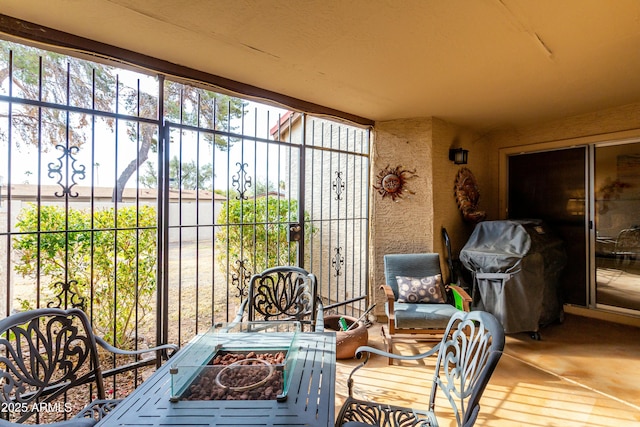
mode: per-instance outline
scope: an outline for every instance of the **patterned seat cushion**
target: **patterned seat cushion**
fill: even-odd
[[[431,304],[421,303],[417,304],[411,303],[402,303],[394,302],[395,323],[395,327],[404,329],[408,328],[431,329],[444,329],[448,323],[452,315],[458,311],[454,306],[447,304]],[[389,316],[388,307],[386,306],[387,315]]]

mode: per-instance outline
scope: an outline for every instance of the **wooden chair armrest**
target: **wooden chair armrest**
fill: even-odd
[[[461,298],[463,303],[463,311],[467,312],[471,311],[471,305],[472,299],[469,295],[462,287],[455,285],[449,285],[449,287],[452,291],[453,292],[457,293]]]
[[[391,287],[385,284],[384,284],[379,287],[384,291],[385,296],[388,301],[395,301],[395,296]]]
[[[395,296],[391,287],[385,284],[384,284],[379,287],[383,290],[386,300],[387,300],[388,312],[390,318],[394,318],[394,308]]]

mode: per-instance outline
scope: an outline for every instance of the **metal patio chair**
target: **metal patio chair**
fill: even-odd
[[[247,298],[243,301],[233,322],[252,321],[299,321],[303,327],[313,331],[324,332],[323,305],[317,294],[317,281],[315,276],[302,268],[293,266],[277,266],[265,270],[252,276],[250,280]]]
[[[616,263],[615,261],[616,268],[622,268],[632,266],[634,262],[640,258],[640,226],[635,226],[635,227],[624,229],[620,231],[616,238],[614,252]]]
[[[439,390],[446,396],[452,407],[458,427],[472,427],[476,421],[480,408],[480,399],[495,369],[504,349],[505,339],[503,328],[494,316],[486,311],[456,312],[451,318],[442,341],[429,351],[418,355],[404,356],[389,353],[370,347],[360,347],[357,351],[358,355],[366,354],[365,361],[353,369],[348,379],[348,396],[337,417],[336,426],[341,427],[385,426],[390,427],[400,426],[407,427],[411,426],[432,427],[438,426],[435,410],[436,396]],[[358,399],[353,396],[354,374],[367,363],[371,354],[402,360],[418,360],[432,356],[437,357],[429,400],[429,410],[420,411],[415,409]]]
[[[0,320],[0,405],[11,410],[3,412],[0,417],[0,426],[11,426],[26,423],[40,423],[44,412],[69,412],[72,408],[60,405],[75,405],[76,401],[67,402],[67,396],[75,389],[82,388],[81,392],[93,399],[80,411],[66,420],[42,424],[49,426],[82,427],[91,426],[113,409],[121,399],[107,399],[98,349],[98,345],[112,354],[134,356],[156,351],[177,350],[177,346],[168,344],[146,349],[129,351],[116,348],[94,334],[88,317],[82,310],[74,309],[43,308],[18,313]]]
[[[444,285],[440,265],[440,258],[438,253],[412,253],[410,254],[388,254],[384,256],[384,263],[386,283],[379,287],[384,291],[386,299],[385,308],[388,320],[387,327],[382,328],[383,336],[387,344],[387,351],[393,354],[393,347],[394,339],[409,337],[415,339],[420,335],[439,335],[443,333],[452,315],[460,311],[470,311],[471,297],[459,286],[450,284]],[[403,288],[413,288],[418,296],[415,297],[409,292],[403,296]],[[393,363],[391,358],[388,363]]]

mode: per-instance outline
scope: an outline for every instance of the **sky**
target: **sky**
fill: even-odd
[[[127,165],[136,158],[137,146],[128,138],[126,125],[119,125],[115,130],[106,125],[103,118],[96,119],[93,139],[90,124],[85,127],[85,144],[73,154],[74,166],[68,163],[63,151],[48,143],[44,143],[45,149],[39,157],[39,148],[33,144],[25,144],[17,130],[9,128],[9,103],[0,101],[0,185],[15,184],[57,184],[61,177],[60,173],[50,173],[51,168],[84,170],[84,180],[81,173],[75,175],[76,184],[90,186],[92,182],[96,186],[114,187],[116,179]],[[267,181],[266,158],[270,160],[280,155],[272,149],[267,150],[263,144],[258,144],[256,150],[252,141],[245,140],[244,144],[236,143],[228,153],[215,150],[203,142],[197,155],[195,137],[185,134],[181,145],[183,162],[194,160],[198,154],[202,165],[215,162],[215,188],[225,190],[229,185],[228,179],[239,168],[238,164],[247,163],[246,167],[254,176],[254,180]],[[279,115],[285,114],[286,110],[246,100],[245,115],[240,119],[235,119],[232,124],[247,135],[270,139],[269,130],[278,120]],[[112,67],[113,73],[122,87],[128,88],[135,94],[138,88],[141,93],[158,94],[158,79],[154,76]],[[17,68],[30,61],[19,61],[22,50],[8,42],[2,42],[3,48],[0,52],[0,68],[9,69],[9,50],[14,48],[13,67],[15,75],[30,76],[34,79],[39,79],[37,68],[33,71],[27,67]],[[121,100],[125,98],[126,90],[120,89],[120,104],[116,107],[119,113],[127,113],[127,104]],[[48,63],[45,55],[40,73],[46,88]],[[70,124],[75,129],[82,128],[80,121],[81,114],[71,115]],[[9,79],[0,82],[0,95],[9,95]],[[20,97],[26,96],[18,84],[14,84],[11,89],[13,96]],[[155,169],[158,156],[150,151],[148,161]],[[178,152],[179,142],[170,144],[171,157]],[[269,181],[277,181],[278,175],[269,170]],[[17,114],[22,106],[14,103],[11,114]],[[135,187],[137,182],[132,177],[126,187]],[[53,102],[43,90],[43,101]],[[62,179],[72,179],[70,172],[62,174]],[[143,165],[138,171],[142,175],[147,168]],[[90,93],[84,102],[90,103]],[[63,146],[66,138],[60,137]],[[68,81],[74,81],[73,75]],[[119,143],[116,151],[116,139]]]
[[[90,127],[87,128],[87,142],[73,156],[76,160],[76,168],[85,168],[85,177],[77,181],[77,185],[91,185],[92,169],[96,186],[113,186],[116,178],[130,161],[136,158],[137,146],[128,138],[126,126],[120,125],[116,131],[111,129],[101,120],[96,120],[94,145],[91,141]],[[9,153],[11,157],[11,183],[16,184],[38,184],[38,160],[40,161],[40,185],[56,184],[61,175],[49,173],[49,166],[66,168],[66,160],[62,157],[64,151],[50,146],[39,160],[37,146],[22,142],[18,133],[13,129],[11,151],[8,145],[8,108],[6,103],[0,103],[0,185],[6,185],[9,177]],[[250,140],[243,144],[236,143],[228,153],[218,150],[213,154],[214,148],[202,141],[198,153],[195,133],[184,133],[181,150],[183,162],[194,161],[199,156],[201,165],[215,162],[216,179],[214,188],[227,189],[227,164],[233,172],[239,163],[248,163],[247,168],[254,172],[254,163],[263,164],[262,158],[267,155],[265,148],[258,147],[258,160],[254,162],[254,144]],[[238,127],[238,133],[245,129],[245,135],[271,139],[268,131],[277,121],[279,116],[287,111],[253,102],[247,102],[244,118],[234,120],[233,125]],[[179,155],[180,141],[170,143],[170,156]],[[156,153],[150,152],[148,161],[155,166],[157,162]],[[266,172],[263,167],[258,166],[258,174],[266,177]],[[132,177],[126,187],[134,188],[136,183]],[[147,169],[143,166],[140,170],[141,175]],[[119,143],[116,151],[116,132]]]

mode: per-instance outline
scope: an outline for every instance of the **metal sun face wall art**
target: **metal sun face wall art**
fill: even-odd
[[[403,193],[416,194],[412,191],[408,190],[405,186],[406,182],[418,176],[415,175],[416,169],[412,170],[402,169],[401,165],[391,169],[388,164],[384,169],[380,170],[377,175],[377,185],[373,185],[373,188],[384,197],[388,196],[393,200],[403,197]]]

